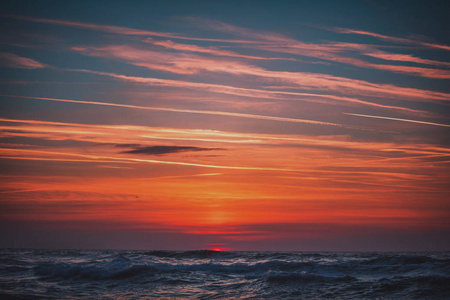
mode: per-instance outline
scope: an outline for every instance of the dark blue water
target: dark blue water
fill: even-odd
[[[347,253],[325,252],[232,252],[197,251],[180,252],[166,251],[94,251],[72,250],[0,250],[0,299],[75,299],[79,298],[100,299],[140,299],[144,298],[197,299],[285,299],[336,298],[345,299],[376,298],[422,299],[450,299],[450,252],[432,253]]]

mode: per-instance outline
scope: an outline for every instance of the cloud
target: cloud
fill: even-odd
[[[38,18],[16,15],[3,15],[3,16],[12,18],[34,22],[64,26],[87,29],[90,30],[101,31],[110,33],[126,35],[151,36],[171,37],[173,38],[177,36],[174,34],[144,30],[137,29],[117,26],[107,25],[102,25],[87,23],[53,19],[42,18]]]
[[[442,93],[426,90],[402,87],[390,84],[376,83],[361,80],[318,73],[304,72],[294,72],[272,71],[257,66],[225,59],[206,58],[196,55],[169,53],[163,53],[138,49],[134,47],[117,45],[94,48],[76,47],[72,49],[86,55],[111,59],[119,59],[138,66],[180,74],[194,74],[200,71],[204,71],[245,76],[256,76],[262,78],[267,82],[285,83],[292,86],[292,88],[324,91],[328,92],[332,91],[344,94],[396,98],[416,98],[426,100],[430,99],[445,100],[450,100],[450,94]],[[351,59],[353,65],[367,66],[403,73],[407,73],[436,78],[450,78],[450,72],[445,70],[438,70],[414,67],[370,64],[360,60]],[[85,70],[73,70],[109,76],[128,81],[134,81],[150,83],[163,82],[169,82],[169,80],[163,80],[152,78],[146,78]],[[214,85],[215,91],[220,86],[224,89],[247,94],[251,91],[254,95],[254,90],[219,85]],[[213,86],[211,84],[193,83],[183,83],[183,87],[193,88]],[[173,84],[178,81],[170,80]]]
[[[377,64],[368,62],[358,58],[345,56],[343,52],[348,52],[351,50],[355,50],[359,52],[363,55],[385,60],[400,62],[410,62],[430,65],[434,65],[448,67],[449,63],[424,59],[408,55],[391,53],[375,50],[371,45],[341,43],[317,45],[308,45],[303,43],[299,45],[261,45],[251,46],[251,48],[281,53],[285,53],[317,58],[324,60],[347,64],[363,68],[374,69],[409,75],[429,78],[446,79],[450,78],[450,71],[441,69],[437,69],[397,65]]]
[[[137,148],[141,146],[140,144],[118,144],[116,145],[115,146],[115,147],[122,148]]]
[[[252,45],[246,47],[274,52],[294,54],[353,65],[364,68],[369,68],[405,74],[430,78],[446,79],[450,78],[450,72],[447,70],[440,70],[425,68],[391,65],[376,64],[352,57],[346,57],[343,53],[351,51],[357,51],[365,55],[387,60],[403,62],[411,62],[449,67],[449,63],[418,58],[411,55],[395,54],[377,50],[375,45],[344,43],[324,43],[320,44],[306,43],[274,33],[255,30],[236,26],[213,20],[208,20],[196,18],[188,18],[186,19],[198,25],[202,25],[210,29],[262,41],[261,43]],[[406,39],[390,37],[372,33],[339,28],[330,29],[342,33],[350,33],[365,34],[393,42],[399,43],[418,44],[436,48],[449,50],[450,47],[441,45],[425,43]]]
[[[35,22],[86,29],[124,35],[148,36],[187,40],[233,43],[244,45],[253,45],[257,49],[285,53],[295,54],[344,63],[366,68],[371,68],[422,77],[448,79],[450,75],[448,71],[423,68],[412,68],[405,66],[371,64],[362,60],[343,56],[341,52],[348,51],[348,47],[338,44],[317,44],[305,43],[276,33],[260,31],[236,26],[219,21],[196,18],[183,18],[189,21],[210,29],[240,36],[254,40],[212,39],[205,38],[185,37],[178,34],[150,31],[117,26],[94,24],[61,20],[8,15],[8,17]],[[230,51],[218,49],[214,47],[204,47],[175,43],[169,40],[165,41],[157,41],[150,38],[146,41],[173,50],[207,53],[215,55],[253,59],[276,60],[299,60],[291,58],[269,58],[245,55]],[[416,44],[439,49],[450,50],[450,46],[429,43],[401,38],[391,37],[369,32],[340,28],[331,28],[336,32],[369,35],[380,39],[398,43]],[[377,53],[362,53],[366,55],[391,60],[406,61],[437,65],[444,65],[446,63],[405,56],[398,54],[389,55]],[[145,63],[144,66],[154,69],[168,71],[183,74],[191,74],[192,72],[166,65]],[[373,47],[369,45],[359,44],[354,44],[352,49],[362,51]]]
[[[339,33],[350,34],[356,34],[369,36],[377,38],[381,40],[383,40],[396,43],[407,44],[413,44],[430,47],[431,48],[440,49],[450,51],[450,46],[442,45],[441,44],[429,43],[421,41],[404,38],[394,37],[366,31],[335,27],[336,28],[331,28],[331,30]]]
[[[233,60],[222,58],[200,56],[193,54],[165,52],[143,50],[135,47],[123,45],[112,45],[103,47],[73,47],[72,49],[85,55],[110,59],[119,60],[139,66],[151,69],[159,70],[179,74],[194,74],[203,71],[226,73],[239,75],[248,73],[256,67]]]
[[[352,129],[358,129],[362,130],[365,128],[349,126],[342,124],[318,121],[303,119],[261,115],[242,113],[238,113],[218,111],[201,110],[183,109],[169,108],[153,107],[122,104],[102,102],[75,100],[40,97],[34,97],[11,95],[0,95],[0,96],[9,97],[31,99],[36,99],[50,101],[74,103],[105,106],[128,108],[158,111],[164,111],[182,113],[217,115],[243,118],[267,120],[285,122],[303,123],[319,125],[334,126]],[[151,78],[131,77],[109,73],[98,72],[83,70],[77,70],[79,71],[102,75],[110,76],[121,79],[128,80],[132,82],[148,83],[157,82],[161,82],[161,85],[168,85],[164,82],[172,82],[176,83],[178,81],[170,80],[166,80]],[[180,86],[184,86],[188,87],[191,83],[195,86],[204,86],[211,87],[215,86],[220,87],[220,85],[214,85],[197,83],[181,82],[180,80]]]
[[[440,66],[449,67],[450,63],[426,59],[419,58],[409,54],[401,54],[391,53],[383,51],[378,50],[370,51],[366,53],[363,53],[364,55],[374,57],[380,59],[392,61],[409,62],[411,62],[421,64],[435,65]]]
[[[80,28],[90,30],[110,33],[123,35],[140,36],[152,36],[169,38],[186,40],[205,41],[221,42],[230,43],[237,43],[241,44],[246,43],[256,43],[252,41],[238,40],[216,39],[200,38],[186,37],[171,33],[160,32],[145,30],[137,29],[126,27],[117,26],[109,25],[103,25],[71,21],[63,20],[42,18],[38,18],[16,15],[4,15],[2,16],[7,17],[34,22],[48,24],[71,27],[76,28]]]
[[[60,161],[79,161],[102,162],[133,163],[131,162],[140,163],[161,164],[166,165],[177,165],[197,167],[222,169],[239,170],[267,171],[284,172],[300,172],[300,170],[289,168],[263,167],[232,166],[224,165],[216,165],[196,163],[173,161],[147,159],[116,157],[112,156],[92,155],[69,152],[61,152],[25,149],[16,149],[0,148],[0,157],[8,159],[37,160]],[[68,157],[80,157],[84,160],[76,160],[68,158],[56,158],[57,156]],[[22,156],[27,155],[37,155],[46,156],[48,157]]]
[[[150,38],[145,40],[145,41],[154,45],[160,46],[168,49],[189,52],[193,52],[210,54],[218,56],[234,57],[241,58],[253,59],[258,60],[291,60],[298,61],[292,58],[270,57],[264,57],[247,55],[239,54],[239,53],[227,50],[223,50],[216,47],[203,47],[195,45],[185,44],[176,43],[170,40],[161,41]]]
[[[46,68],[46,65],[39,62],[30,58],[22,57],[12,53],[6,53],[2,52],[4,53],[0,53],[0,65],[6,67],[14,68],[31,69],[37,69]]]
[[[450,127],[450,125],[424,121],[398,118],[389,117],[381,116],[367,115],[361,114],[347,113],[343,113],[345,114],[355,116],[371,118],[383,119],[390,120],[406,122],[422,124],[438,126],[445,127]]]
[[[263,144],[270,145],[286,145],[338,150],[359,150],[372,153],[376,152],[383,156],[393,150],[407,154],[413,154],[422,153],[447,156],[450,152],[448,148],[441,148],[430,145],[384,143],[380,142],[364,142],[352,141],[348,136],[333,136],[313,137],[306,135],[249,133],[232,132],[204,129],[193,129],[171,128],[130,125],[107,125],[72,123],[54,122],[34,120],[24,120],[0,118],[0,122],[12,124],[1,124],[2,136],[27,137],[55,140],[69,140],[84,141],[104,145],[108,144],[120,148],[142,148],[144,143],[150,138],[154,140],[164,140],[217,143]],[[31,145],[1,143],[2,146],[21,148]]]
[[[201,28],[208,28],[209,30],[213,30],[223,32],[256,40],[260,43],[284,44],[289,43],[298,43],[298,41],[287,37],[283,35],[271,32],[264,31],[251,29],[237,26],[225,23],[220,21],[202,18],[194,17],[185,17],[184,19],[193,24]]]
[[[157,155],[163,155],[175,153],[186,152],[208,151],[221,150],[225,150],[221,148],[207,148],[187,146],[149,146],[147,147],[135,147],[135,149],[121,152],[122,153],[134,154]],[[116,145],[120,147],[126,147],[130,145]],[[135,146],[130,146],[133,147]]]

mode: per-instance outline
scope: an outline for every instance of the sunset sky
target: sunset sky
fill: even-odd
[[[0,12],[0,247],[152,249],[308,250],[450,250],[450,30],[448,1],[101,1],[42,1],[1,1]]]

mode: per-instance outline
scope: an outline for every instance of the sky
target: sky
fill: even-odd
[[[0,247],[109,249],[188,250],[203,249],[281,251],[450,251],[450,45],[449,4],[445,1],[173,1],[47,1],[10,1],[0,3]]]

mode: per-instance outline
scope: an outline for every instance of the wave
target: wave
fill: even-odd
[[[19,294],[19,295],[11,293],[4,293],[0,292],[0,299],[5,300],[19,300],[38,299],[58,299],[55,297],[47,295],[31,294]]]
[[[390,256],[385,256],[373,258],[362,263],[368,265],[415,265],[431,263],[440,262],[449,263],[450,260],[446,259],[442,259],[434,258],[429,256],[421,255],[388,255]]]
[[[256,259],[254,260],[263,259],[291,259],[296,256],[300,257],[305,256],[304,252],[270,252],[240,251],[226,251],[204,250],[182,251],[176,251],[154,250],[156,251],[135,252],[143,255],[164,258],[194,258],[198,259],[219,258],[239,258]],[[307,253],[307,257],[316,258],[329,257],[329,254],[319,253]]]
[[[141,254],[151,256],[163,258],[196,258],[201,259],[210,258],[233,257],[237,255],[233,252],[224,251],[202,250],[197,250],[193,251],[148,251]]]
[[[36,275],[51,278],[103,280],[106,279],[127,279],[142,276],[153,276],[158,274],[171,273],[186,273],[197,272],[221,274],[232,275],[253,274],[257,276],[273,270],[285,271],[300,270],[306,267],[312,267],[311,263],[276,261],[270,261],[259,263],[217,263],[213,262],[205,263],[183,263],[185,264],[173,263],[141,262],[134,262],[126,258],[119,257],[109,262],[96,264],[88,263],[47,263],[41,264],[33,268]]]
[[[349,275],[332,277],[334,276],[327,276],[315,274],[299,273],[278,273],[274,274],[271,274],[267,276],[266,280],[271,283],[284,284],[291,284],[308,283],[315,282],[313,283],[322,282],[330,283],[335,282],[347,282],[358,281],[358,279]]]
[[[22,251],[5,251],[0,256],[0,288],[6,298],[15,299],[27,298],[24,293],[38,297],[60,299],[72,295],[77,295],[82,298],[205,298],[264,298],[268,299],[311,298],[379,298],[388,297],[407,299],[413,298],[438,299],[449,298],[450,292],[450,253],[351,253],[253,252],[181,251],[57,251],[50,250]]]
[[[156,268],[148,265],[142,265],[130,263],[129,260],[119,258],[107,263],[58,263],[44,263],[34,267],[33,269],[36,275],[50,279],[67,279],[74,280],[78,279],[95,280],[115,279],[120,280],[136,277],[143,275],[149,276],[156,272]]]

